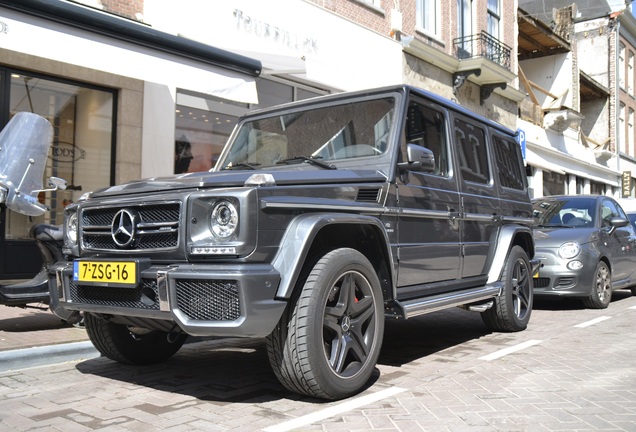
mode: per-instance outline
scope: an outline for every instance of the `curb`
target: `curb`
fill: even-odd
[[[90,341],[78,342],[21,349],[0,352],[0,372],[23,369],[37,366],[50,365],[70,361],[75,361],[99,357],[100,353],[96,350]]]

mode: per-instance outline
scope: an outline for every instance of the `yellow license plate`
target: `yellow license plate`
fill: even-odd
[[[93,283],[103,285],[112,284],[137,285],[138,264],[136,261],[101,261],[79,260],[74,262],[73,273],[73,280],[78,282]]]

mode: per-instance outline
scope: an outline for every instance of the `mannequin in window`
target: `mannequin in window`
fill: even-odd
[[[184,134],[175,142],[175,160],[174,173],[177,174],[184,173],[188,172],[189,166],[193,158],[191,149],[191,145]]]

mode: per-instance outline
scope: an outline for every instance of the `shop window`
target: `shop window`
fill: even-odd
[[[543,175],[543,196],[557,195],[561,195],[565,194],[566,176],[562,174],[550,171],[544,170]]]
[[[590,188],[591,194],[602,195],[606,194],[605,193],[605,184],[600,182],[591,181],[590,184]]]
[[[108,186],[112,183],[112,153],[114,129],[115,92],[105,89],[90,88],[79,84],[57,81],[24,73],[12,72],[9,79],[8,118],[23,111],[36,113],[44,117],[52,124],[54,132],[53,142],[46,165],[44,179],[54,176],[65,179],[69,186],[68,190],[44,193],[38,198],[51,209],[43,217],[28,217],[12,212],[6,212],[5,229],[4,234],[6,239],[20,239],[29,238],[29,230],[34,223],[62,224],[64,207],[78,198],[84,192]]]

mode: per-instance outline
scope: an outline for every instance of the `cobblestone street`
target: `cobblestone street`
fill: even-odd
[[[280,431],[292,430],[315,431],[554,431],[631,431],[636,430],[636,343],[632,335],[636,301],[627,291],[618,291],[608,310],[584,310],[578,302],[537,302],[529,329],[516,334],[488,333],[478,314],[458,309],[430,314],[413,320],[387,323],[385,342],[374,380],[362,394],[346,400],[330,403],[304,398],[288,392],[279,384],[269,367],[263,341],[226,340],[206,341],[188,344],[167,363],[149,367],[131,367],[96,358],[0,373],[0,429],[4,431],[87,430],[129,431],[255,430]]]

